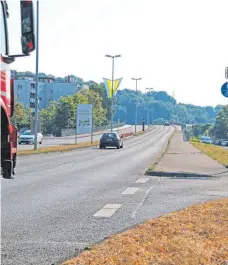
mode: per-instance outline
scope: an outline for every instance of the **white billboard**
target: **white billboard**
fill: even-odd
[[[93,118],[93,109],[92,104],[78,104],[77,107],[77,123],[76,121],[77,134],[92,134]]]

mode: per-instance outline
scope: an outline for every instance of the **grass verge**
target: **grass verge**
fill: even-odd
[[[136,131],[136,135],[134,132],[134,136],[139,136],[144,134],[145,133],[147,132],[145,131],[138,131],[137,133]]]
[[[38,154],[42,154],[54,152],[64,152],[71,151],[76,149],[88,147],[96,146],[100,143],[97,141],[92,144],[89,142],[77,144],[71,144],[67,145],[55,146],[41,148],[37,150],[26,150],[18,151],[17,155],[23,155]]]
[[[224,265],[228,264],[228,198],[225,198],[198,205],[194,205],[183,210],[176,212],[148,221],[120,234],[111,236],[102,244],[92,246],[91,250],[84,252],[77,257],[63,263],[63,265],[109,265],[113,264],[118,265],[181,265],[185,264],[198,265]]]
[[[205,144],[198,141],[196,141],[193,139],[191,139],[190,142],[192,145],[201,151],[215,160],[216,160],[222,164],[226,166],[228,166],[228,150],[225,149],[219,146],[214,145],[210,144]]]

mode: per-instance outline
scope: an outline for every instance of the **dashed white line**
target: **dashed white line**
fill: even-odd
[[[132,218],[135,220],[136,219],[136,215],[138,211],[143,204],[149,193],[156,185],[155,184],[151,186],[147,191],[145,195],[134,211],[132,214]]]
[[[95,217],[109,217],[113,216],[114,213],[120,208],[121,208],[122,204],[106,204],[103,208],[93,215]]]
[[[128,187],[126,190],[121,193],[121,194],[126,195],[132,195],[136,193],[136,191],[140,188]]]
[[[139,178],[138,181],[137,179],[135,183],[143,184],[147,182],[149,179],[150,178]]]

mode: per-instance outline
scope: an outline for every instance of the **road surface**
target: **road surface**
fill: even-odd
[[[143,176],[143,173],[158,153],[163,149],[174,129],[170,127],[158,126],[150,132],[124,141],[124,148],[120,150],[114,149],[99,150],[98,148],[90,148],[64,153],[54,153],[46,155],[39,155],[19,157],[16,180],[2,180],[2,264],[7,265],[37,264],[41,265],[54,264],[75,254],[86,246],[103,239],[111,234],[124,230],[131,226],[157,216],[180,209],[194,203],[216,198],[225,194],[224,189],[227,183],[222,180],[174,180]]]
[[[44,137],[43,142],[42,144],[38,144],[38,148],[42,148],[45,147],[62,145],[71,144],[75,144],[75,136],[69,136],[65,137]],[[134,128],[136,127],[130,125],[126,125],[119,128],[114,129],[114,131],[116,131],[120,133],[134,132]],[[91,136],[86,136],[80,135],[77,139],[77,143],[90,142],[91,140]],[[30,150],[34,149],[34,145],[20,144],[22,145],[18,145],[18,149],[21,150]],[[95,132],[93,138],[94,141],[98,141],[100,138],[102,134],[102,132]],[[137,126],[137,131],[142,130],[142,126]],[[147,130],[147,125],[146,128]]]

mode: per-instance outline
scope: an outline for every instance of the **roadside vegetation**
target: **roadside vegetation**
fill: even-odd
[[[135,104],[138,103],[138,124],[141,124],[142,120],[147,118],[149,110],[149,123],[152,124],[163,125],[167,121],[177,124],[192,124],[207,123],[210,125],[206,125],[205,130],[214,124],[216,119],[216,115],[222,110],[223,106],[219,105],[215,107],[203,107],[186,104],[177,103],[175,99],[164,91],[151,91],[147,93],[138,92],[128,89],[118,90],[115,100],[114,122],[124,122],[127,124],[135,124]],[[68,128],[75,128],[76,120],[76,112],[77,104],[93,104],[94,108],[93,119],[94,117],[94,126],[98,127],[109,124],[111,117],[111,99],[108,98],[104,84],[91,81],[92,82],[88,82],[89,90],[83,90],[73,95],[62,97],[57,101],[51,101],[47,108],[40,110],[41,128],[43,134],[52,134],[57,136],[61,136],[61,130]],[[25,128],[30,128],[30,120],[32,117],[31,111],[28,107],[24,108],[23,104],[16,102],[14,115],[12,120],[18,129]],[[82,84],[84,81],[79,78]],[[221,123],[221,130],[223,125],[222,123]],[[223,118],[221,115],[221,121]]]
[[[92,246],[89,251],[84,252],[77,257],[62,264],[65,265],[109,265],[113,264],[118,265],[181,265],[185,264],[198,265],[223,265],[228,264],[228,246],[227,242],[228,234],[228,197],[198,205],[194,205],[183,210],[176,212],[157,218],[151,220],[137,226],[123,233],[111,236],[101,244]]]
[[[77,144],[71,144],[67,145],[55,146],[41,148],[37,150],[26,150],[18,151],[18,155],[23,155],[38,154],[42,154],[56,152],[64,152],[71,151],[76,149],[88,147],[96,146],[100,143],[97,141],[96,141],[91,144],[92,143],[88,142]]]
[[[222,164],[226,166],[228,166],[228,150],[227,150],[222,147],[211,144],[205,144],[200,142],[198,138],[195,137],[190,140],[191,144],[198,149],[215,160],[216,160]]]

